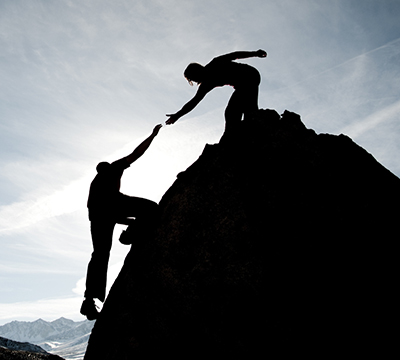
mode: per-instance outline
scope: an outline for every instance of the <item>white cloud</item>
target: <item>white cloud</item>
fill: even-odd
[[[11,303],[0,303],[0,325],[16,320],[25,321],[33,321],[42,318],[43,320],[50,321],[63,317],[77,321],[81,321],[86,319],[79,312],[84,296],[86,278],[84,277],[77,281],[76,285],[72,290],[73,295],[56,298],[46,298],[35,301],[31,301]],[[109,267],[108,271],[107,290],[107,295],[123,265],[123,261],[119,261]],[[101,308],[101,303],[96,300],[96,304]]]
[[[82,300],[82,298],[74,296],[70,297],[68,297],[49,299],[42,299],[37,301],[31,302],[5,303],[0,303],[0,325],[16,320],[23,321],[34,321],[40,318],[47,321],[52,321],[62,317],[77,321],[86,320],[79,312]]]
[[[30,195],[27,200],[20,201],[0,208],[0,233],[8,233],[34,224],[45,219],[58,216],[75,211],[84,207],[88,191],[88,186],[91,180],[88,176],[72,182],[64,188],[38,198],[34,196]]]
[[[400,114],[400,100],[393,104],[377,111],[364,119],[355,123],[345,127],[341,132],[348,135],[354,139],[355,139],[363,134],[368,131],[370,131],[388,121],[398,121]]]

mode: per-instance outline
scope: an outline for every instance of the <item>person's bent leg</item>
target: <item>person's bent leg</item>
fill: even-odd
[[[225,110],[225,129],[220,141],[220,144],[224,143],[226,144],[231,142],[235,136],[235,134],[241,122],[244,112],[243,95],[241,89],[235,90],[230,99]]]
[[[124,195],[121,198],[120,205],[118,213],[119,215],[118,219],[121,219],[129,217],[134,217],[137,219],[145,220],[151,222],[155,222],[158,220],[159,212],[158,204],[155,202],[148,199]]]
[[[119,240],[124,244],[131,244],[133,237],[147,238],[152,237],[160,216],[158,204],[150,200],[142,198],[123,195],[120,205],[120,210],[118,218],[118,223],[125,223],[127,217],[135,217],[134,221],[123,234]]]
[[[251,67],[251,69],[248,73],[246,82],[243,86],[242,92],[243,98],[242,96],[243,106],[244,118],[246,119],[259,109],[258,104],[259,86],[261,82],[261,76],[257,69]]]
[[[239,124],[242,119],[243,113],[243,95],[241,90],[235,90],[231,96],[231,97],[228,102],[224,115],[225,116],[226,128],[231,128],[235,127]]]
[[[243,92],[243,104],[244,120],[248,119],[248,117],[250,117],[259,109],[258,104],[258,97],[259,89],[257,84],[257,86],[253,85],[253,86],[248,86],[247,91]]]

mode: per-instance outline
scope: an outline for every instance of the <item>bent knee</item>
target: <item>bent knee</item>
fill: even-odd
[[[261,76],[259,72],[256,68],[251,67],[249,71],[247,71],[246,75],[243,80],[243,85],[247,87],[252,86],[257,86],[260,84],[261,80]]]

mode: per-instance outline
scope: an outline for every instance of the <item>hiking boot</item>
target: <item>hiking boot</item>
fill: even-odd
[[[133,237],[133,231],[129,229],[129,226],[127,230],[123,230],[120,236],[119,240],[122,244],[127,245],[131,245],[133,242],[132,235]]]
[[[87,319],[91,321],[97,319],[99,315],[97,308],[93,299],[85,299],[82,304],[80,311],[81,314],[87,317]]]
[[[119,240],[122,244],[127,245],[132,245],[134,242],[138,245],[144,242],[141,240],[148,240],[154,237],[154,231],[155,233],[154,227],[152,228],[146,223],[142,221],[134,220],[129,225],[126,230],[122,231]]]

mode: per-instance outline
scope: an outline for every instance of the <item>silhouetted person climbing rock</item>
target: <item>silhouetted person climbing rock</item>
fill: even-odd
[[[183,106],[179,111],[174,114],[167,114],[169,117],[165,124],[174,124],[181,117],[193,110],[205,96],[209,92],[216,87],[227,85],[233,86],[235,90],[231,97],[225,110],[225,133],[233,128],[242,120],[242,116],[258,110],[258,88],[261,78],[258,70],[249,65],[235,62],[232,60],[254,57],[266,57],[267,53],[262,49],[255,51],[238,51],[216,57],[211,62],[204,66],[197,63],[190,63],[184,72],[184,75],[191,86],[194,82],[198,83],[199,87],[194,97]]]
[[[109,257],[112,244],[112,237],[114,228],[117,223],[129,225],[129,228],[133,227],[133,236],[143,236],[152,231],[158,216],[158,204],[150,200],[125,195],[120,192],[120,181],[124,170],[144,154],[163,125],[159,124],[154,128],[152,134],[139,145],[131,154],[112,163],[100,162],[96,168],[98,173],[91,184],[88,201],[89,219],[91,223],[91,233],[94,250],[89,263],[87,272],[85,298],[81,308],[81,314],[85,315],[89,320],[94,320],[99,316],[94,301],[95,297],[103,302],[105,301],[107,273]]]

